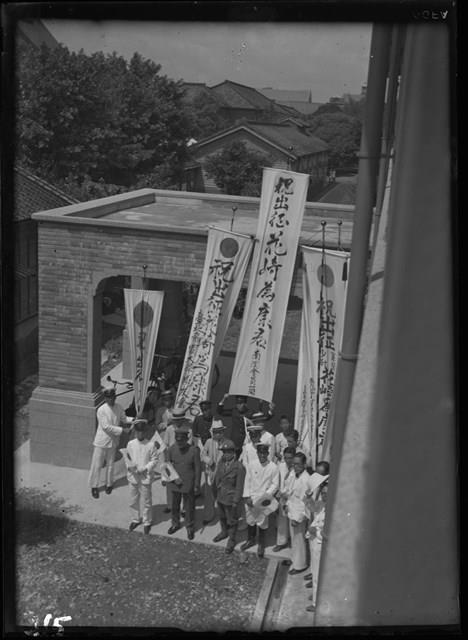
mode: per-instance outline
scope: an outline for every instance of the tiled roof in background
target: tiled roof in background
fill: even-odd
[[[341,182],[335,184],[324,196],[319,199],[319,202],[334,204],[353,205],[356,203],[356,190],[357,186],[356,182]]]
[[[287,150],[295,156],[298,157],[328,150],[328,146],[324,141],[317,137],[309,135],[303,134],[296,126],[287,124],[271,124],[267,123],[247,122],[248,128],[267,138]],[[292,147],[292,152],[289,148]]]
[[[268,88],[263,88],[258,90],[268,98],[280,102],[287,102],[291,101],[306,102],[309,100],[309,96],[311,95],[310,90],[283,90]]]
[[[14,221],[28,220],[32,213],[64,206],[78,202],[78,200],[72,198],[47,182],[39,178],[23,168],[16,166],[14,169]]]
[[[228,106],[222,96],[216,92],[212,91],[206,84],[202,83],[197,83],[183,82],[183,88],[185,93],[184,96],[184,101],[188,103],[192,102],[200,96],[204,95],[209,96],[216,100],[222,106]]]
[[[212,91],[220,95],[229,106],[233,108],[243,108],[265,110],[274,110],[278,105],[258,91],[256,89],[227,80],[210,88]]]
[[[322,140],[317,137],[304,134],[294,124],[279,124],[266,122],[248,121],[246,123],[233,126],[218,132],[200,141],[190,148],[196,157],[199,152],[200,148],[215,141],[222,141],[222,139],[233,134],[238,134],[241,140],[243,132],[250,132],[250,134],[257,135],[279,147],[289,156],[299,157],[329,150],[328,145]]]

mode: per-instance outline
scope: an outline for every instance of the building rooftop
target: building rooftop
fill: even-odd
[[[70,197],[60,190],[42,179],[34,175],[22,167],[16,166],[14,170],[14,221],[20,221],[30,219],[32,213],[47,209],[51,209],[60,207],[79,202],[75,199]]]
[[[281,105],[277,105],[273,100],[271,100],[254,88],[227,80],[210,88],[214,92],[222,96],[223,100],[232,108],[238,108],[255,109],[269,111],[278,111],[283,112]]]
[[[207,235],[209,225],[230,230],[234,207],[236,207],[232,231],[254,236],[256,232],[260,198],[162,190],[142,189],[140,190],[67,206],[34,214],[33,219],[43,222],[121,228],[123,233],[126,229],[141,229],[189,235]],[[322,221],[326,221],[325,234],[326,245],[331,248],[336,248],[338,244],[338,233],[341,232],[341,243],[344,248],[350,248],[354,207],[315,203],[307,203],[302,228],[301,243],[309,245],[319,245],[322,237]]]
[[[323,141],[317,137],[305,134],[300,131],[297,126],[289,123],[275,123],[252,121],[247,121],[216,133],[200,141],[191,147],[195,155],[201,147],[234,133],[244,131],[259,137],[275,146],[291,157],[296,158],[303,156],[328,150],[328,145]]]
[[[298,130],[297,126],[286,123],[279,124],[248,122],[248,127],[253,130],[288,150],[292,147],[292,153],[298,157],[328,150],[328,145],[322,140],[315,136],[305,134]]]
[[[290,90],[272,89],[274,88],[264,88],[258,90],[267,97],[273,100],[280,102],[287,101],[285,102],[293,101],[302,102],[306,102],[311,101],[311,90]]]
[[[332,203],[346,205],[354,205],[356,200],[357,183],[355,182],[341,182],[337,183],[330,189],[318,201],[322,203]]]

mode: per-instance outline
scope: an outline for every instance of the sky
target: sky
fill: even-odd
[[[75,51],[82,49],[87,53],[102,51],[106,53],[116,52],[128,59],[135,51],[161,65],[161,73],[177,80],[181,79],[187,82],[200,82],[211,86],[227,79],[253,87],[312,91],[312,102],[327,102],[331,96],[340,96],[344,93],[359,94],[367,76],[371,31],[371,23],[231,23],[82,21],[78,20],[44,20],[45,25],[58,41]]]

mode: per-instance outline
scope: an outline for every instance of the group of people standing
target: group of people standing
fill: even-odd
[[[257,545],[257,556],[264,557],[267,530],[270,526],[270,515],[276,514],[276,544],[272,550],[276,552],[291,547],[289,574],[293,575],[311,569],[306,578],[306,586],[312,589],[310,610],[314,610],[329,468],[327,461],[319,462],[313,471],[305,453],[298,448],[298,435],[287,416],[280,417],[280,432],[275,437],[265,426],[273,417],[274,404],[261,403],[257,412],[250,410],[245,396],[236,396],[234,406],[228,410],[225,406],[226,394],[217,405],[215,415],[210,399],[200,402],[201,413],[192,421],[188,420],[184,408],[174,407],[174,395],[171,390],[163,391],[157,407],[147,401],[141,416],[130,417],[117,402],[115,390],[111,387],[103,390],[105,402],[97,410],[98,423],[89,478],[92,496],[99,499],[100,473],[105,463],[105,493],[112,493],[114,460],[123,434],[135,434],[121,450],[126,464],[130,495],[131,519],[129,529],[134,531],[141,523],[145,534],[149,534],[152,523],[152,484],[158,476],[166,489],[166,512],[171,514],[170,536],[180,529],[183,516],[188,539],[193,540],[195,533],[195,501],[198,496],[203,496],[203,524],[209,524],[218,513],[220,529],[213,542],[227,540],[225,551],[230,555],[236,546],[238,530],[246,527],[247,538],[240,547],[241,551]],[[222,420],[230,417],[230,427],[226,426]],[[307,551],[308,543],[310,547],[309,561]]]

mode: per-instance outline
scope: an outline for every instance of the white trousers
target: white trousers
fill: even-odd
[[[89,476],[89,485],[93,488],[98,488],[100,485],[101,470],[105,460],[106,464],[105,473],[106,478],[105,485],[109,487],[113,486],[114,474],[114,460],[116,451],[116,447],[111,447],[107,448],[94,446],[94,448]]]
[[[316,602],[318,582],[321,551],[322,545],[322,541],[315,538],[310,539],[310,549],[311,565],[310,565],[312,576],[312,595],[313,599],[312,602],[315,607]]]
[[[282,513],[280,508],[277,512],[277,533],[276,544],[281,546],[287,544],[289,540],[289,520],[287,516]]]
[[[130,499],[130,508],[133,522],[143,522],[144,526],[152,524],[152,489],[151,484],[145,484],[141,483],[135,484],[129,483]]]
[[[305,537],[306,527],[306,520],[305,520],[293,527],[290,520],[289,525],[290,525],[291,547],[291,551],[292,569],[301,570],[305,569],[307,567],[306,548],[306,541]]]

